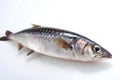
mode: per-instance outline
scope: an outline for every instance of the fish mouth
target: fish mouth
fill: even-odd
[[[112,54],[108,52],[104,52],[104,55],[101,57],[106,58],[112,58]]]

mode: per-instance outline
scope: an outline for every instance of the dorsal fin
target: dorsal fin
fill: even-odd
[[[36,24],[32,24],[32,28],[37,28],[42,26]]]

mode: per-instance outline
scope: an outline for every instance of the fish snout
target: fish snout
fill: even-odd
[[[103,56],[101,57],[106,58],[112,58],[112,54],[107,51],[105,51],[104,53],[103,51]]]

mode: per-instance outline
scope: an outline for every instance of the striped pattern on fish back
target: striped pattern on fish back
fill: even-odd
[[[26,34],[30,34],[37,35],[43,38],[49,39],[54,38],[61,38],[68,41],[70,40],[70,41],[74,38],[80,36],[78,34],[67,31],[53,28],[41,27],[43,28],[39,27],[41,28],[31,28],[21,31],[17,33],[14,34],[21,34],[19,33]]]

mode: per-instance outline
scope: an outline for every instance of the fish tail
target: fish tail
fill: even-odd
[[[8,38],[11,33],[12,35],[12,32],[7,30],[5,33],[6,36],[4,36],[0,37],[0,41],[7,41],[11,39]]]
[[[5,32],[5,35],[8,37],[11,33],[12,35],[12,32],[8,30]]]

